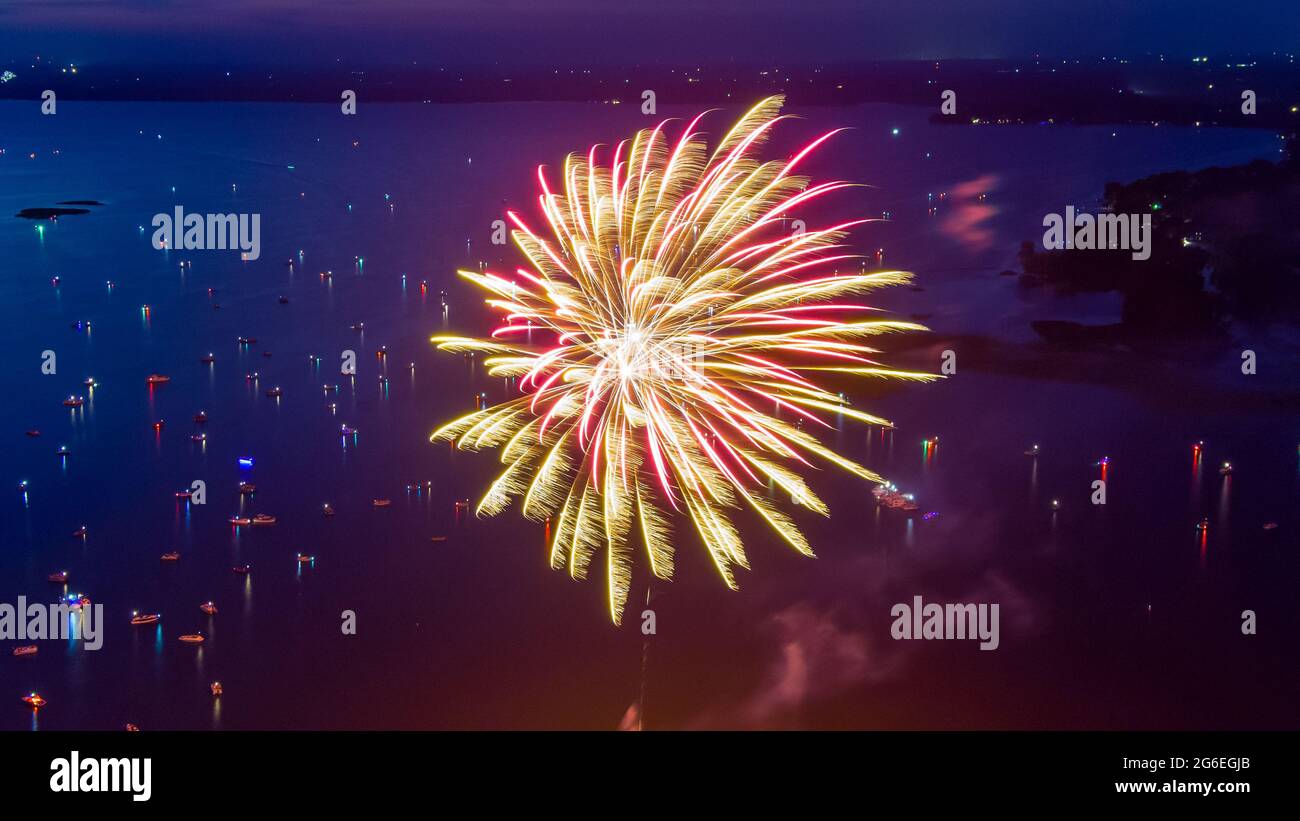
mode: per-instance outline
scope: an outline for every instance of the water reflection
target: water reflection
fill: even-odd
[[[495,726],[504,702],[513,705],[507,721],[577,727],[598,721],[591,716],[608,713],[611,702],[619,710],[626,706],[626,692],[635,682],[616,674],[591,689],[592,703],[583,706],[556,703],[554,712],[528,708],[493,689],[497,677],[470,667],[454,671],[440,669],[438,660],[461,655],[469,643],[517,632],[519,622],[561,606],[579,642],[560,642],[542,632],[528,637],[537,641],[536,657],[519,657],[515,668],[521,691],[546,683],[547,670],[566,673],[598,666],[617,669],[618,642],[626,643],[627,633],[609,627],[599,612],[588,619],[585,613],[598,591],[595,584],[562,588],[557,598],[557,581],[536,575],[543,571],[534,560],[511,561],[496,567],[485,551],[459,550],[477,540],[507,540],[518,533],[511,521],[474,519],[468,501],[479,488],[480,475],[494,472],[489,458],[449,457],[453,444],[444,449],[425,443],[429,426],[463,412],[466,396],[481,403],[492,388],[513,395],[516,384],[484,376],[478,358],[434,355],[426,339],[439,330],[465,333],[480,324],[478,297],[463,288],[449,271],[459,266],[473,267],[474,259],[456,259],[462,233],[428,243],[372,243],[373,259],[367,259],[380,278],[321,277],[318,284],[291,271],[238,270],[222,273],[220,301],[228,303],[224,311],[213,311],[214,295],[203,297],[208,272],[186,274],[187,283],[178,290],[174,267],[158,265],[123,283],[127,303],[93,288],[95,301],[86,304],[75,288],[60,296],[64,310],[110,322],[105,327],[114,346],[114,357],[84,364],[106,380],[106,392],[94,390],[84,406],[65,417],[59,412],[58,396],[48,397],[48,404],[0,412],[15,431],[42,421],[49,435],[76,437],[69,441],[79,458],[60,467],[50,460],[50,439],[39,440],[31,464],[15,464],[10,481],[28,475],[33,484],[30,516],[14,503],[0,530],[24,542],[6,552],[29,559],[34,570],[10,563],[0,573],[0,582],[44,589],[45,564],[58,555],[48,553],[46,542],[52,532],[58,543],[51,548],[65,552],[67,532],[83,520],[96,529],[98,543],[122,548],[106,552],[96,545],[68,551],[73,572],[84,572],[97,599],[102,594],[113,612],[125,612],[132,605],[165,612],[168,646],[164,648],[163,628],[156,624],[151,638],[144,627],[133,627],[126,662],[106,643],[105,652],[75,659],[91,663],[98,703],[82,711],[88,726],[119,726],[128,718],[147,724],[204,725],[203,705],[193,700],[195,686],[207,687],[211,682],[194,676],[234,675],[224,668],[238,663],[244,688],[231,679],[237,712],[231,716],[232,726],[276,726],[286,720],[303,720],[303,705],[283,700],[300,697],[297,683],[321,684],[310,692],[314,716],[328,716],[339,725],[365,719],[351,719],[351,696],[357,688],[392,691],[391,704],[368,705],[366,716],[380,726],[395,728],[416,716],[429,725]],[[1033,595],[1060,593],[1055,584],[1057,567],[1043,567],[1035,556],[1036,569],[998,553],[1027,543],[1000,531],[994,522],[1025,528],[1039,545],[1043,541],[1043,503],[1036,502],[1049,486],[1083,505],[1076,478],[1085,477],[1088,456],[1100,445],[1090,440],[1068,443],[1057,423],[1045,415],[1027,420],[1070,455],[1030,461],[1029,491],[1032,507],[1025,509],[1013,472],[1021,468],[998,461],[997,451],[1018,457],[1027,415],[1016,411],[1025,406],[1059,408],[1062,425],[1079,425],[1084,430],[1099,407],[1109,407],[1089,400],[1097,393],[1087,388],[1063,388],[1060,383],[1035,382],[1024,387],[1000,385],[979,375],[942,403],[923,391],[900,391],[892,397],[890,419],[925,419],[921,430],[904,430],[903,451],[922,436],[941,429],[949,437],[943,471],[937,468],[937,446],[923,448],[923,462],[915,462],[915,451],[894,458],[894,430],[883,426],[844,436],[845,445],[860,453],[865,447],[871,468],[911,481],[927,471],[924,489],[948,518],[971,527],[945,538],[945,526],[897,516],[873,503],[869,512],[843,499],[862,500],[865,488],[840,484],[833,471],[819,472],[835,515],[817,544],[819,559],[796,577],[819,576],[815,586],[800,587],[800,580],[755,571],[745,582],[745,596],[734,596],[708,586],[713,579],[684,558],[679,574],[690,595],[679,596],[680,623],[689,625],[678,659],[700,659],[652,671],[666,696],[662,719],[664,726],[685,724],[697,679],[725,666],[735,683],[761,679],[765,671],[743,655],[709,653],[729,637],[718,625],[740,623],[763,625],[773,612],[764,608],[781,597],[836,601],[835,580],[855,564],[888,552],[892,573],[909,570],[909,563],[920,557],[920,535],[927,535],[926,551],[953,553],[955,559],[964,547],[980,550],[992,569],[1016,568],[1010,572]],[[354,642],[341,655],[332,642],[307,638],[296,647],[309,666],[285,664],[285,646],[250,621],[253,601],[251,575],[235,575],[230,568],[245,564],[242,551],[246,542],[251,553],[265,545],[270,575],[259,581],[263,597],[258,619],[267,625],[307,624],[315,594],[348,601],[348,596],[375,595],[375,616],[394,627],[409,615],[412,601],[444,623],[466,618],[469,632],[456,639],[457,630],[426,635],[431,651],[403,658],[402,665],[391,666],[398,644],[382,645],[382,652],[366,657],[369,646]],[[1147,521],[1163,522],[1162,512],[1172,507],[1178,517],[1175,539],[1186,539],[1188,520],[1178,509],[1185,493],[1176,487],[1188,480],[1176,451],[1186,446],[1184,434],[1173,442],[1173,461],[1163,487],[1146,487],[1135,503],[1145,505],[1136,515],[1119,507],[1109,512],[1114,551],[1073,550],[1095,534],[1077,533],[1083,523],[1102,523],[1085,513],[1064,529],[1064,511],[1049,513],[1053,530],[1048,538],[1072,564],[1070,582],[1081,596],[1090,593],[1089,578],[1107,578],[1117,585],[1135,585],[1112,598],[1135,604],[1126,605],[1125,616],[1160,595],[1149,579],[1137,577],[1146,569],[1129,563],[1129,557],[1140,551]],[[371,337],[389,343],[389,356],[408,364],[409,401],[406,395],[388,396],[391,387],[361,391],[349,377],[350,400],[326,390],[323,404],[314,392],[324,381],[344,381],[323,375],[338,364],[331,352],[345,346],[364,352],[365,333],[355,334],[347,327],[362,316],[372,319]],[[180,480],[204,475],[190,470],[207,449],[205,442],[196,449],[169,435],[160,440],[144,427],[159,416],[193,412],[199,403],[213,408],[211,486],[216,506],[211,519],[202,507],[174,508],[171,534],[162,508],[162,494],[176,491]],[[266,465],[257,465],[263,497],[240,497],[236,511],[250,516],[259,501],[273,501],[282,517],[279,530],[260,529],[245,541],[240,527],[231,527],[227,554],[220,554],[222,514],[229,515],[236,451],[267,455]],[[332,224],[324,213],[300,217],[282,211],[286,236],[300,236],[324,266],[344,260],[357,249],[342,248],[358,226]],[[214,659],[205,650],[186,660],[175,635],[190,625],[196,603],[210,596],[230,611],[223,614],[224,645]],[[260,352],[240,345],[233,368],[210,366],[195,374],[201,355],[248,333],[262,334],[270,346],[290,357],[280,370],[281,360],[267,360],[268,381],[259,385]],[[368,494],[357,489],[394,479],[411,482],[408,505],[381,520],[370,514]],[[917,221],[891,202],[897,219],[898,236],[889,236],[891,259],[912,264],[959,264],[958,260],[917,259],[917,243],[902,232]],[[1080,648],[1066,636],[1040,658],[1042,667],[1050,677],[1078,664]],[[497,578],[517,589],[507,619],[498,616],[482,597],[485,583]],[[281,562],[292,559],[292,550],[311,545],[333,559],[312,570],[309,582],[298,565],[293,579]],[[937,298],[964,307],[966,297],[933,280],[927,282],[930,295],[902,295],[905,311],[934,309],[911,301]],[[108,167],[103,178],[106,189],[116,182],[127,192],[150,158],[126,156],[121,174]],[[428,544],[431,533],[447,533],[446,505],[452,504],[457,530],[446,547],[413,557],[402,544]],[[157,556],[170,536],[184,539],[186,562],[171,571],[158,572]],[[1005,317],[1004,294],[976,296],[967,316]],[[153,369],[170,370],[178,380],[138,395],[139,378]],[[367,430],[367,451],[361,452],[357,436],[341,440],[338,451],[328,445],[343,421]],[[476,212],[458,205],[454,212],[425,210],[411,223],[450,225],[461,210]],[[962,417],[990,402],[990,397],[1005,397],[1005,418],[1017,418],[999,432],[999,412]],[[132,305],[152,300],[163,324],[152,338],[151,319],[131,317]],[[204,168],[233,152],[206,150],[205,131],[196,123],[196,145]],[[63,315],[39,317],[26,326],[27,316],[15,320],[22,334],[41,334],[39,322],[58,320],[60,330],[67,327]],[[252,392],[283,383],[283,414]],[[321,521],[319,504],[325,498],[340,508],[326,535],[315,530]],[[580,145],[588,123],[556,137],[556,149]],[[386,549],[370,551],[363,561],[343,550],[342,545],[380,542]],[[954,569],[946,579],[960,584],[972,577],[970,562],[943,562]],[[971,219],[957,225],[963,241],[973,241],[971,231],[1002,228]],[[403,282],[403,304],[383,271],[416,271]],[[1203,473],[1199,460],[1193,465],[1193,499],[1197,505],[1208,505],[1209,486],[1196,496],[1196,484]],[[213,728],[224,726],[222,698],[211,696],[210,721]],[[1123,455],[1137,451],[1120,430],[1107,445]],[[364,207],[350,219],[367,220],[365,203],[373,200],[374,190],[347,193]],[[1094,701],[1078,705],[1088,723],[1106,723]],[[443,288],[453,289],[462,303],[455,326],[449,320],[449,298]],[[292,314],[275,305],[275,289],[282,288],[293,297]],[[933,671],[950,681],[970,678],[942,662]],[[545,523],[543,543],[532,543],[538,557],[544,557],[552,534],[551,523]],[[310,371],[301,370],[301,350],[328,351],[324,358],[309,358]],[[1075,132],[1058,129],[1051,133],[1055,153]],[[135,701],[146,706],[139,715],[117,715],[118,708]],[[1008,494],[992,489],[1008,476],[996,466],[1010,467],[1012,485]],[[172,321],[191,322],[199,333],[172,333]],[[1075,716],[1047,710],[1043,723],[1075,720]],[[438,175],[446,167],[422,166],[433,173],[410,176],[455,182]],[[118,246],[110,233],[94,244],[109,253]],[[72,475],[89,480],[85,492],[70,492]],[[1135,458],[1132,472],[1150,471],[1154,460]],[[1112,683],[1111,669],[1097,665],[1098,684]],[[962,204],[973,217],[988,211],[979,201]],[[1011,249],[1019,236],[998,236],[995,247]],[[384,361],[377,370],[360,372],[364,381],[383,373],[392,379]],[[1149,425],[1151,414],[1136,411],[1132,428]],[[1282,485],[1300,470],[1280,462]],[[411,197],[396,226],[426,197]],[[879,711],[902,707],[904,713],[911,704],[881,700]],[[519,113],[499,109],[503,124],[520,120]],[[96,437],[92,426],[102,420],[112,437]],[[1235,443],[1244,464],[1252,464],[1252,451]],[[426,283],[419,272],[430,269],[430,258],[439,270],[448,270],[447,277],[430,270]],[[424,475],[436,478],[437,487],[416,483],[413,477]],[[10,714],[15,730],[28,722],[17,710]],[[1238,503],[1237,518],[1245,525],[1247,497]],[[361,173],[352,178],[362,188],[374,176]],[[212,618],[199,623],[215,641]],[[1122,566],[1106,564],[1109,554],[1122,555]],[[1026,577],[1042,568],[1049,583]],[[843,708],[861,726],[865,712],[853,714],[851,706]],[[835,550],[838,539],[857,548],[848,551]],[[1104,180],[1086,181],[1089,190],[1099,190]],[[311,676],[299,679],[299,666],[311,667]],[[463,124],[441,136],[454,140]],[[417,382],[413,366],[417,361],[424,377]],[[310,106],[299,110],[302,117],[314,117]],[[297,204],[298,191],[281,191]],[[67,513],[76,512],[78,522],[64,522]],[[710,618],[711,611],[730,614],[725,619]],[[1057,471],[1082,467],[1067,478]],[[941,700],[948,691],[936,690],[930,698]],[[526,118],[545,117],[546,106]],[[1053,191],[1054,202],[1063,200],[1065,192]],[[945,204],[945,213],[957,210],[958,203]],[[1018,208],[1009,195],[1003,208]],[[203,310],[198,316],[185,313],[196,306]],[[844,698],[842,704],[874,700]],[[409,285],[420,286],[418,302]],[[1040,698],[1045,690],[1032,690],[1030,697]],[[1003,185],[1013,185],[1014,176],[1005,176]],[[51,654],[64,667],[64,654]],[[239,702],[242,692],[257,696]],[[115,472],[131,481],[115,481]],[[414,712],[411,704],[428,705]],[[387,246],[385,251],[374,250],[375,245]]]
[[[81,636],[82,625],[80,609],[75,609],[68,612],[67,640],[65,651],[66,655],[71,656],[75,654],[77,649],[78,641]]]
[[[1227,539],[1231,501],[1232,475],[1223,475],[1220,485],[1218,503],[1218,518],[1216,523],[1223,532],[1223,539]]]
[[[1195,507],[1199,506],[1201,497],[1201,487],[1203,456],[1203,443],[1198,441],[1192,445],[1191,504]]]
[[[1197,536],[1199,560],[1199,565],[1202,572],[1206,569],[1207,564],[1208,544],[1208,523],[1203,522],[1198,528]]]

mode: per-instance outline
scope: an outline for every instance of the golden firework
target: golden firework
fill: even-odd
[[[789,495],[791,504],[828,516],[828,509],[799,474],[821,460],[875,483],[882,477],[821,444],[817,438],[781,416],[830,427],[820,416],[838,414],[870,424],[889,425],[814,382],[824,372],[928,381],[934,375],[893,370],[878,364],[864,338],[924,326],[881,317],[874,308],[838,299],[910,280],[902,271],[852,271],[859,257],[840,242],[862,219],[809,231],[795,218],[807,204],[850,184],[811,181],[793,173],[808,154],[836,132],[825,134],[784,162],[756,157],[780,116],[781,97],[771,97],[748,110],[710,152],[694,118],[673,142],[662,124],[619,143],[605,165],[596,150],[565,158],[562,194],[553,191],[541,167],[539,204],[550,230],[541,237],[512,212],[513,238],[530,265],[511,277],[463,270],[458,273],[493,294],[486,302],[506,317],[488,340],[438,335],[431,340],[442,350],[484,354],[488,375],[517,378],[521,397],[453,420],[433,433],[430,440],[450,439],[465,450],[499,446],[504,469],[478,504],[479,515],[495,515],[519,499],[526,518],[553,521],[550,565],[583,579],[601,555],[611,619],[619,624],[627,596],[637,540],[656,578],[673,575],[672,510],[691,523],[727,586],[736,588],[734,568],[749,565],[731,513],[748,506],[798,552],[812,556],[811,546],[791,518],[772,501],[769,488]]]

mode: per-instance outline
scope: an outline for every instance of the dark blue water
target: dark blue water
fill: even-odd
[[[485,332],[490,318],[455,268],[517,263],[488,239],[505,207],[532,209],[535,165],[646,125],[635,108],[588,105],[370,106],[351,119],[329,106],[63,103],[53,118],[33,106],[0,103],[0,338],[9,397],[0,406],[0,602],[81,591],[106,608],[103,649],[46,641],[35,658],[0,654],[0,729],[312,728],[613,727],[640,701],[646,726],[977,727],[1294,727],[1298,469],[1295,409],[1236,397],[1231,355],[1187,354],[1191,383],[1106,386],[1076,379],[1068,361],[1047,378],[965,369],[943,383],[857,397],[899,425],[892,434],[846,426],[829,439],[918,494],[931,520],[876,509],[864,485],[824,473],[813,480],[835,515],[805,524],[820,558],[802,559],[757,528],[745,527],[753,567],[729,593],[688,531],[678,528],[678,578],[650,590],[658,631],[647,643],[638,629],[649,580],[639,571],[624,627],[608,624],[601,587],[547,570],[543,530],[511,513],[488,521],[456,516],[455,500],[477,498],[498,467],[493,453],[453,453],[426,440],[435,426],[508,389],[426,342],[436,331]],[[787,128],[803,139],[850,124],[808,171],[872,183],[834,205],[836,216],[889,214],[858,237],[862,248],[919,274],[924,291],[898,290],[881,301],[901,313],[927,313],[936,330],[1027,340],[1027,320],[1041,315],[1110,318],[1118,306],[1108,299],[1025,301],[999,272],[1049,211],[1095,204],[1104,183],[1166,170],[1275,157],[1273,134],[1185,129],[951,128],[927,125],[925,111],[873,107],[811,110]],[[929,600],[1001,602],[1001,649],[983,653],[967,642],[892,642],[889,607],[917,594]],[[261,213],[262,258],[243,263],[235,252],[152,250],[150,218],[179,204],[188,212]],[[38,224],[7,215],[76,198],[103,201],[88,214]],[[1087,501],[1102,455],[1111,456],[1105,507]],[[186,505],[173,495],[197,478],[207,482],[207,505]],[[231,528],[234,512],[277,515],[274,528]],[[51,702],[36,718],[17,698],[35,689]],[[1276,358],[1259,384],[1284,387],[1291,380]],[[135,610],[162,612],[160,627],[130,627]],[[357,352],[356,378],[339,375],[341,351]],[[1241,635],[1240,612],[1257,611],[1259,635]],[[41,374],[42,351],[57,353],[57,374]],[[356,613],[356,636],[341,633],[343,610]],[[1189,449],[1195,438],[1207,441],[1199,472]],[[208,637],[197,649],[176,639],[198,629]],[[70,572],[66,591],[44,579],[57,569]],[[1214,468],[1225,458],[1238,467],[1227,481]],[[87,396],[81,410],[61,406],[70,393]],[[937,350],[909,355],[933,370]],[[152,389],[143,380],[156,371],[173,379]],[[1021,454],[1033,441],[1044,447],[1037,461]],[[241,480],[257,484],[255,497],[239,497]],[[1194,525],[1211,519],[1203,545]]]

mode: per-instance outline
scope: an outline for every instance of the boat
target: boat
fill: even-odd
[[[430,540],[432,542],[445,542],[448,537],[444,535],[440,535],[438,536],[432,536]]]
[[[206,639],[200,634],[195,633],[191,634],[183,634],[178,637],[181,642],[192,644],[197,644],[201,643]]]
[[[146,378],[146,382],[151,385],[158,384],[163,384],[168,382],[172,379],[168,376],[155,373],[150,375]]]
[[[174,562],[179,560],[180,556],[179,552],[174,551],[163,554],[160,558],[161,561],[168,562]]]
[[[26,431],[26,436],[35,438],[41,436],[41,431],[38,429],[30,429]]]
[[[141,614],[134,610],[130,621],[131,625],[138,626],[157,623],[160,619],[161,615],[157,613]]]
[[[241,482],[239,485],[239,493],[242,495],[253,495],[256,491],[256,485],[251,483]]]
[[[70,454],[70,448],[65,445],[60,445],[56,451],[56,455],[62,456],[66,456]]]
[[[377,498],[373,500],[373,507],[386,507],[391,505],[391,499],[385,498]]]
[[[352,325],[351,329],[355,331],[363,331],[365,326],[364,322],[360,322]]]
[[[310,555],[298,553],[297,558],[298,563],[303,564],[313,564],[315,560],[315,557]]]
[[[223,691],[222,683],[218,682],[214,682],[210,684],[210,690],[211,694],[215,697],[222,695]]]
[[[201,356],[201,362],[205,364],[211,364],[215,362],[215,355],[211,353]]]
[[[139,732],[140,728],[136,724],[130,723],[125,723],[125,731],[130,732]]]
[[[78,609],[91,605],[91,598],[80,593],[76,593],[66,597],[65,602],[70,609]]]
[[[277,398],[281,396],[282,392],[281,388],[277,386],[273,388],[266,391],[266,395],[269,397],[273,397]]]
[[[346,424],[342,424],[340,430],[341,434],[345,436],[354,434],[358,431],[356,429]]]
[[[1264,524],[1263,527],[1264,530],[1269,530],[1269,531],[1277,529],[1279,523],[1271,521]]]
[[[276,524],[276,517],[266,514],[257,514],[252,519],[252,524],[255,526],[268,526]]]
[[[160,431],[164,428],[165,424],[165,420],[159,420],[152,424],[152,428],[156,431]]]
[[[193,416],[194,422],[201,424],[206,423],[208,418],[205,411],[201,411]]]
[[[1038,444],[1034,444],[1031,448],[1024,451],[1024,455],[1029,456],[1037,456],[1040,452],[1040,448]]]
[[[63,400],[63,405],[74,408],[84,406],[84,398],[76,395],[71,395]]]
[[[881,484],[871,491],[878,504],[891,509],[900,509],[906,511],[913,511],[919,508],[912,493],[900,493],[893,484]]]
[[[22,701],[27,703],[34,708],[39,708],[44,706],[49,702],[36,692],[33,692],[28,695],[21,698]]]
[[[209,601],[200,605],[200,610],[209,616],[214,615],[218,612],[216,605],[213,602]]]
[[[286,296],[281,295],[278,300],[280,304],[288,304],[290,299]]]
[[[83,385],[87,387],[92,387],[96,386],[96,380],[92,377],[88,377],[83,380]]]
[[[206,441],[206,434],[199,433],[197,434],[192,434],[190,437],[193,442],[201,443]]]
[[[259,372],[250,372],[246,374],[246,381],[253,382],[258,381],[259,377]]]
[[[323,384],[323,390],[325,393],[336,392],[338,388],[337,384]]]
[[[1231,463],[1226,460],[1219,469],[1219,473],[1225,476],[1233,474],[1233,467]]]
[[[60,571],[60,572],[49,574],[46,579],[51,582],[62,584],[66,583],[68,579],[68,575],[67,571]]]
[[[72,536],[75,538],[85,538],[87,534],[87,528],[83,526],[72,532]]]
[[[37,645],[22,645],[14,648],[12,652],[13,656],[19,657],[35,655],[39,649]]]
[[[193,496],[192,491],[188,490],[184,490],[175,493],[175,497],[179,499],[189,499]]]
[[[1197,531],[1204,531],[1208,529],[1209,522],[1207,518],[1203,518],[1196,526]]]
[[[248,337],[242,337],[242,336],[237,339],[239,345],[249,345],[254,344],[258,341],[256,338]]]
[[[232,525],[239,526],[246,526],[251,524],[251,519],[247,517],[243,517],[236,515],[230,517],[229,521]]]
[[[243,565],[239,566],[232,567],[232,571],[237,574],[245,575],[249,574],[251,570],[251,566],[247,565]]]
[[[334,508],[330,504],[326,503],[323,506],[323,514],[327,517],[333,516],[336,512]]]

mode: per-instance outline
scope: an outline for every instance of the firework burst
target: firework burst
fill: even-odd
[[[432,434],[468,450],[499,446],[505,469],[486,491],[477,513],[494,516],[519,499],[526,518],[552,521],[549,564],[580,579],[602,564],[610,616],[618,624],[627,598],[634,552],[644,549],[651,573],[666,580],[673,572],[672,520],[689,520],[725,583],[735,589],[734,568],[749,564],[731,515],[748,507],[799,553],[814,555],[805,536],[771,498],[778,489],[794,505],[827,516],[829,511],[800,475],[822,461],[875,483],[882,477],[832,450],[789,419],[830,427],[823,417],[838,414],[877,426],[890,423],[853,407],[814,381],[830,372],[870,377],[927,380],[933,375],[892,370],[871,359],[878,351],[862,342],[869,337],[924,327],[882,317],[870,307],[838,300],[910,279],[901,271],[857,272],[856,256],[841,243],[849,229],[870,220],[850,221],[811,231],[788,223],[809,203],[850,185],[842,182],[813,183],[793,173],[808,154],[836,132],[820,137],[784,162],[755,158],[780,116],[781,97],[772,97],[751,108],[709,152],[695,119],[671,142],[663,123],[618,144],[602,165],[596,147],[566,159],[558,193],[539,167],[540,207],[548,225],[543,236],[512,212],[513,239],[531,265],[510,276],[464,271],[458,273],[493,294],[487,303],[506,317],[488,340],[441,336],[432,339],[442,350],[484,354],[489,375],[517,378],[522,396],[452,421]],[[549,345],[525,344],[541,336]]]

